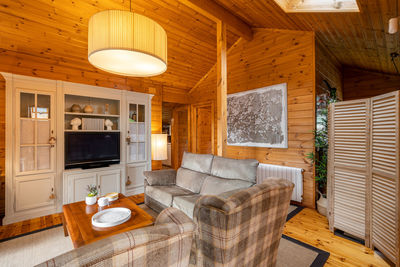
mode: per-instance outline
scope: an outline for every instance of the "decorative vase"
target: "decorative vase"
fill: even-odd
[[[317,209],[320,214],[325,216],[326,218],[327,214],[327,210],[328,202],[327,198],[323,196],[324,195],[319,192],[320,196],[319,200],[317,202]]]
[[[97,196],[86,196],[85,203],[88,205],[92,205],[96,204],[97,200]]]
[[[93,107],[90,105],[86,105],[84,108],[84,113],[93,113]]]
[[[71,112],[76,112],[77,113],[81,112],[81,107],[79,105],[75,104],[74,103],[71,107]]]

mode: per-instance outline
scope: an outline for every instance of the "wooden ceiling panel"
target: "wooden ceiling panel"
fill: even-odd
[[[320,41],[331,50],[342,64],[387,73],[395,73],[395,69],[391,63],[390,52],[399,51],[399,34],[391,35],[387,33],[387,28],[388,20],[396,15],[395,6],[396,0],[358,0],[361,13],[293,13],[287,14],[272,0],[261,1],[235,0],[217,0],[222,6],[235,13],[250,25],[256,27],[275,28],[297,30],[311,30],[315,31],[318,39]]]
[[[89,18],[98,11],[109,9],[118,9],[129,10],[130,3],[126,0],[103,0],[99,1],[85,0],[3,0],[0,6],[0,53],[9,61],[16,57],[14,61],[27,68],[40,58],[41,62],[51,62],[52,68],[75,67],[79,70],[90,72],[103,72],[90,65],[87,59],[87,35]],[[134,80],[147,80],[175,87],[184,90],[188,90],[212,67],[216,60],[216,23],[175,0],[163,1],[135,0],[131,2],[133,11],[147,16],[155,20],[166,30],[168,38],[168,69],[164,74],[149,78],[127,78]],[[228,36],[229,45],[234,43],[239,37],[229,31]],[[38,63],[37,71],[47,71],[47,67]],[[9,71],[3,61],[1,71]]]

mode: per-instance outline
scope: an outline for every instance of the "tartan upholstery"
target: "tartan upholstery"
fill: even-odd
[[[167,208],[160,213],[155,222],[154,226],[142,228],[115,235],[87,245],[58,256],[43,263],[37,266],[43,267],[46,266],[50,267],[55,266],[134,266],[165,267],[174,266],[179,267],[188,266],[191,246],[194,232],[196,227],[192,220],[179,210],[174,208]]]
[[[263,183],[237,192],[226,199],[211,195],[202,196],[196,203],[194,211],[194,220],[198,227],[196,234],[196,266],[275,266],[277,257],[278,248],[286,218],[294,184],[286,180],[273,178],[267,180]]]

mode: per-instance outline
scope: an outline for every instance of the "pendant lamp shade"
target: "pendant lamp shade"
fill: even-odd
[[[158,75],[166,71],[167,67],[167,38],[165,30],[157,23],[147,17],[129,11],[113,10],[106,10],[95,14],[89,19],[88,54],[88,59],[91,64],[98,68],[111,73],[128,76],[145,77]]]

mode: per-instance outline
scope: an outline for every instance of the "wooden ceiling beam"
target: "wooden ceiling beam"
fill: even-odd
[[[178,0],[180,2],[212,20],[218,23],[222,21],[227,24],[231,28],[233,32],[240,36],[249,41],[253,39],[253,32],[250,26],[242,20],[223,7],[212,0]]]

